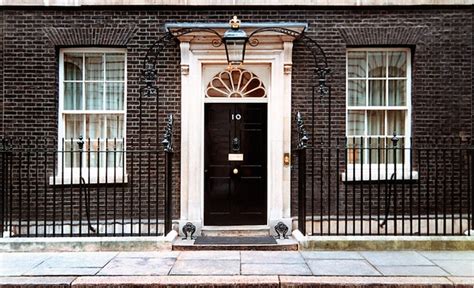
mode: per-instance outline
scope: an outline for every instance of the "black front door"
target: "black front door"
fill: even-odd
[[[205,107],[205,174],[204,225],[266,225],[267,203],[267,105],[259,103],[245,104],[213,104],[207,103]]]

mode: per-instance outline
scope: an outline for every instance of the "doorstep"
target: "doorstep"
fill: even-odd
[[[226,239],[231,237],[211,237],[217,239],[223,239],[222,241],[218,241],[215,243],[210,243],[202,244],[196,243],[196,239],[191,240],[189,239],[184,239],[180,237],[176,238],[172,245],[172,250],[177,251],[188,251],[211,250],[236,250],[245,251],[249,250],[262,251],[298,251],[298,242],[291,236],[286,239],[275,239],[275,243],[269,244],[258,244],[260,238],[264,239],[270,236],[257,236],[255,237],[244,237],[247,238],[255,238],[255,241],[250,241],[247,243],[241,243],[237,244],[233,241],[226,241]],[[234,237],[239,238],[239,235]]]
[[[218,286],[233,287],[331,287],[388,287],[386,288],[403,287],[425,288],[432,287],[451,287],[456,288],[473,287],[474,283],[474,279],[467,277],[339,277],[317,276],[111,276],[84,276],[81,277],[0,277],[0,287],[75,287],[79,288],[94,287],[185,287],[214,287]]]

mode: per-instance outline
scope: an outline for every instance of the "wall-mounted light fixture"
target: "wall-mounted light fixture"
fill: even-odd
[[[245,54],[245,50],[248,39],[247,33],[240,28],[241,21],[235,15],[229,22],[231,28],[226,31],[222,37],[222,41],[225,47],[227,59],[229,66],[236,65],[240,65],[244,62]]]

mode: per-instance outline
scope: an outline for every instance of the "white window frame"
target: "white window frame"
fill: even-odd
[[[366,113],[365,118],[365,122],[364,135],[352,136],[348,136],[349,126],[349,110],[367,111],[372,110],[385,111],[384,118],[386,128],[387,126],[387,120],[386,111],[397,110],[405,111],[405,134],[401,136],[397,134],[397,137],[405,141],[404,148],[411,148],[410,140],[412,119],[412,95],[411,91],[412,77],[411,48],[386,47],[382,48],[368,47],[362,48],[346,48],[346,71],[345,75],[346,81],[346,92],[345,131],[346,139],[350,138],[359,139],[363,136],[364,142],[364,147],[367,147],[367,139],[380,137],[387,139],[388,135],[367,135],[368,126]],[[366,106],[349,106],[349,80],[360,80],[377,79],[377,77],[355,77],[349,78],[349,53],[354,51],[369,52],[392,52],[401,51],[406,52],[406,77],[389,77],[388,72],[388,59],[386,59],[386,76],[380,78],[380,80],[386,80],[393,79],[406,80],[406,106],[368,106],[368,100],[369,86],[366,82]],[[342,181],[373,181],[390,179],[393,173],[396,172],[396,180],[414,180],[418,179],[418,172],[414,171],[410,171],[410,154],[409,149],[404,149],[404,165],[401,163],[373,163],[350,163],[346,158],[347,166],[347,173],[341,173]],[[388,105],[388,93],[389,85],[385,84],[385,100]],[[368,160],[368,149],[364,151],[364,159]],[[366,69],[368,72],[368,61],[366,61]]]
[[[66,114],[123,114],[123,149],[126,151],[127,101],[127,48],[61,48],[59,55],[59,74],[58,129],[58,151],[61,151],[63,143],[62,140],[65,136],[65,120],[64,118]],[[123,110],[105,110],[104,106],[102,110],[79,110],[76,112],[64,109],[64,53],[124,53],[124,89]],[[87,184],[102,183],[127,183],[127,175],[125,170],[126,164],[126,152],[123,152],[123,167],[107,167],[107,162],[104,167],[89,167],[84,163],[83,168],[75,167],[64,167],[62,161],[62,153],[58,152],[56,175],[54,177],[50,177],[49,181],[51,185],[57,185],[80,184],[81,179],[81,175]],[[83,97],[86,89],[83,86]],[[83,81],[85,81],[85,77],[83,73]],[[83,105],[86,105],[84,98]],[[106,140],[101,138],[101,142]],[[106,89],[104,89],[104,94],[106,93]],[[88,150],[84,149],[85,153]]]

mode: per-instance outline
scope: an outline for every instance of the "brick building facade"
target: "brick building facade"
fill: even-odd
[[[317,98],[314,113],[311,109],[311,88],[316,78],[310,55],[301,44],[295,42],[292,55],[291,88],[291,117],[299,111],[304,115],[306,123],[315,123],[309,139],[326,139],[328,125],[331,125],[333,139],[347,137],[347,70],[348,49],[406,48],[410,59],[411,103],[409,136],[422,142],[449,136],[469,142],[474,132],[473,77],[473,5],[415,6],[332,7],[328,6],[259,7],[214,7],[160,6],[38,7],[4,6],[0,13],[0,77],[1,133],[4,138],[14,139],[16,147],[26,147],[38,141],[40,146],[53,151],[58,149],[60,101],[60,84],[59,65],[63,49],[85,48],[122,49],[126,52],[126,138],[128,147],[141,144],[146,147],[156,147],[157,137],[162,137],[166,114],[172,113],[174,117],[173,219],[179,219],[181,214],[181,175],[182,95],[181,60],[179,44],[168,47],[158,60],[159,109],[157,113],[155,98],[145,97],[139,102],[144,59],[148,49],[165,30],[165,23],[197,22],[202,23],[226,22],[234,15],[238,15],[242,22],[296,22],[309,24],[305,34],[317,41],[325,51],[331,71],[326,83],[331,86],[331,123],[327,123],[328,99]],[[152,159],[138,157],[133,165],[127,157],[127,165],[134,167],[139,160],[144,170],[127,171],[129,179],[123,200],[115,200],[111,194],[107,197],[102,187],[91,197],[101,204],[91,204],[92,216],[99,212],[104,196],[110,202],[126,203],[131,198],[145,206],[150,202],[165,201],[145,193],[154,185],[145,185],[144,191],[132,191],[132,178],[152,176],[156,178],[155,162],[163,163],[163,156],[151,155]],[[50,184],[35,180],[49,189],[33,196],[40,205],[40,213],[54,217],[50,207],[53,190]],[[297,175],[294,169],[291,173],[291,216],[297,216]],[[66,204],[79,209],[79,190],[75,186],[65,198],[72,200]],[[38,175],[40,179],[52,177],[55,171],[51,164]],[[291,121],[292,152],[296,149],[297,136],[295,122]],[[137,217],[143,213],[126,211],[132,206],[118,212]],[[47,162],[48,158],[40,155],[38,159]],[[460,195],[456,201],[469,200]],[[109,187],[109,192],[123,187]],[[83,213],[66,211],[76,215]],[[339,205],[333,202],[333,209]]]

